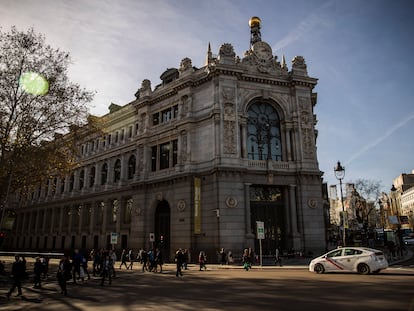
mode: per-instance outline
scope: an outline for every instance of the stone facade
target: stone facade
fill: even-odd
[[[124,106],[110,105],[110,114],[97,118],[103,125],[101,131],[93,131],[87,126],[81,129],[79,166],[71,175],[53,180],[53,187],[44,185],[29,198],[16,197],[19,204],[13,238],[7,242],[12,249],[58,249],[81,248],[88,249],[109,246],[111,232],[119,234],[114,248],[148,248],[154,245],[163,249],[167,257],[172,257],[176,248],[188,248],[194,256],[202,249],[213,259],[217,250],[223,247],[237,255],[246,247],[252,247],[258,252],[255,236],[255,221],[264,221],[266,238],[263,242],[264,252],[269,255],[274,253],[275,247],[319,253],[325,250],[326,243],[322,191],[322,174],[318,168],[314,109],[317,97],[313,90],[318,80],[308,76],[307,67],[303,56],[293,58],[290,72],[284,58],[280,64],[269,45],[261,39],[259,18],[251,26],[251,48],[241,57],[236,55],[232,45],[228,43],[222,45],[217,56],[213,56],[209,45],[205,65],[196,69],[189,58],[184,58],[178,69],[170,68],[161,75],[162,83],[153,89],[149,80],[144,80],[135,95],[137,99]],[[150,233],[154,233],[154,240],[150,240]]]

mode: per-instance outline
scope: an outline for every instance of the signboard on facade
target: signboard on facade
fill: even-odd
[[[111,244],[117,244],[117,238],[118,236],[116,232],[111,232]]]
[[[151,242],[155,242],[155,234],[154,233],[150,233],[149,236],[150,243]]]
[[[258,221],[256,221],[257,227],[257,239],[261,240],[265,238],[264,229],[264,222]]]
[[[201,179],[195,176],[194,181],[194,233],[196,234],[200,234],[201,232]]]

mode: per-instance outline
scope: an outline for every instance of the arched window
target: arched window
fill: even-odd
[[[89,175],[89,187],[93,187],[93,186],[95,183],[95,178],[96,170],[95,166],[94,166],[90,168]]]
[[[74,181],[75,179],[74,174],[73,172],[70,176],[69,187],[69,191],[72,192],[74,188]]]
[[[247,137],[248,158],[254,160],[268,160],[281,161],[282,159],[281,132],[280,134],[280,121],[278,113],[269,103],[257,102],[250,106],[248,112]]]
[[[107,180],[108,172],[108,167],[107,163],[104,163],[101,170],[101,185],[102,185],[106,184]]]
[[[79,190],[82,190],[84,186],[85,175],[85,171],[82,169],[79,176]]]
[[[134,155],[131,155],[128,161],[128,179],[133,179],[135,172],[136,163],[136,159]]]
[[[120,180],[121,176],[121,163],[120,159],[117,159],[114,166],[114,182],[118,182]]]

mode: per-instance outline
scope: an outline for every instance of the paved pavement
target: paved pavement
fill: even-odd
[[[96,277],[76,285],[68,283],[69,296],[65,297],[59,294],[60,290],[56,280],[55,273],[58,260],[51,260],[50,265],[51,277],[45,281],[42,290],[32,288],[32,278],[23,283],[23,297],[15,297],[16,291],[8,301],[5,296],[11,284],[8,276],[0,276],[0,311],[29,310],[57,310],[61,311],[72,310],[89,310],[93,309],[117,311],[122,310],[211,310],[219,309],[205,309],[194,306],[181,308],[181,302],[175,298],[174,291],[179,291],[183,286],[183,280],[190,281],[184,289],[188,291],[192,290],[195,296],[198,287],[214,291],[216,286],[220,286],[220,280],[227,283],[231,282],[229,278],[242,275],[248,277],[254,277],[255,274],[238,272],[244,268],[240,265],[230,265],[208,264],[206,274],[202,274],[202,278],[198,272],[198,266],[194,264],[189,265],[189,270],[184,272],[184,278],[175,278],[175,264],[165,264],[163,274],[145,273],[140,272],[141,264],[136,264],[133,271],[129,271],[116,269],[117,276],[113,281],[112,286],[99,286],[100,278]],[[280,277],[277,271],[295,270],[289,274],[298,274],[302,270],[307,269],[311,258],[295,257],[293,258],[284,258],[281,266],[275,266],[271,260],[265,259],[262,266],[254,265],[252,271],[258,272],[263,271],[262,277],[268,274],[266,270],[277,278]],[[159,308],[158,303],[152,296],[152,290],[163,290],[163,294],[158,293],[153,297],[162,297],[167,299],[167,304]],[[208,292],[200,292],[206,297],[194,299],[194,301],[202,301],[206,302],[216,298]],[[144,293],[149,296],[145,296],[146,306],[136,307],[137,299]],[[404,259],[412,256],[412,252],[407,252],[405,258],[390,258],[390,264],[395,264]],[[7,261],[6,268],[8,272],[14,257],[0,258]],[[32,271],[33,259],[28,257],[28,272]],[[123,299],[122,303],[114,304],[114,299]],[[251,291],[252,298],[261,294]],[[182,298],[186,295],[176,293]],[[226,297],[222,296],[223,301],[227,301]],[[231,270],[224,273],[224,269]],[[260,277],[256,282],[261,282]],[[220,311],[227,309],[223,307]],[[188,300],[193,300],[193,296]]]

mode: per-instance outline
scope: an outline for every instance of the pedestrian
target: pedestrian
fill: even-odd
[[[98,275],[100,275],[101,269],[101,255],[100,251],[96,250],[97,251],[93,250],[91,252],[93,263],[93,275],[94,277]]]
[[[76,250],[75,248],[74,253],[72,258],[73,272],[73,283],[75,284],[77,283],[77,279],[80,279],[81,277],[81,273],[82,255],[77,248]]]
[[[26,274],[26,271],[25,266],[23,260],[21,260],[16,254],[15,259],[15,261],[12,266],[11,275],[13,282],[12,286],[6,295],[9,300],[10,296],[14,291],[17,287],[18,292],[17,296],[21,296],[22,294],[21,283]]]
[[[183,267],[185,271],[186,270],[188,269],[189,253],[187,249],[184,249],[183,253],[184,257]]]
[[[229,249],[227,256],[227,264],[232,265],[234,261],[233,256],[231,251]]]
[[[101,286],[103,286],[106,278],[108,278],[109,284],[110,286],[112,281],[112,277],[113,263],[111,258],[108,253],[108,255],[106,255],[104,260],[103,262],[102,273]]]
[[[121,263],[119,267],[120,270],[123,265],[128,269],[127,263],[128,257],[128,252],[127,254],[126,249],[123,249],[121,255]]]
[[[71,270],[72,270],[72,266],[68,258],[69,257],[63,256],[59,263],[58,268],[57,275],[58,283],[61,289],[61,294],[67,295],[67,281],[71,279],[72,275]]]
[[[128,267],[127,266],[127,270],[130,269],[132,270],[133,265],[134,261],[134,256],[133,251],[131,248],[128,253],[128,260],[130,263]]]
[[[148,271],[148,255],[147,251],[143,249],[141,253],[141,256],[142,272]]]
[[[41,276],[43,269],[43,265],[41,261],[40,257],[36,257],[34,265],[34,284],[33,288],[41,288]]]
[[[243,268],[247,271],[251,268],[249,252],[248,248],[244,249],[242,257]]]
[[[114,267],[117,259],[116,252],[114,250],[110,250],[109,253],[109,255],[112,261],[113,265]],[[116,274],[115,269],[112,269],[112,277],[115,278],[116,276]]]
[[[163,259],[162,252],[157,248],[156,247],[155,256],[155,271],[153,272],[157,272],[158,270],[158,266],[160,266],[160,273],[162,273]]]
[[[280,255],[280,251],[279,247],[276,247],[275,254],[275,264],[279,264],[279,266],[282,266],[282,260]]]
[[[181,249],[178,249],[175,255],[176,267],[176,277],[183,276],[182,271],[182,266],[184,262],[184,255]]]
[[[205,264],[206,260],[206,256],[204,252],[205,251],[200,251],[198,260],[199,262],[199,271],[201,271],[203,267],[205,271],[206,270],[206,266]]]
[[[42,274],[44,279],[47,279],[48,277],[49,262],[49,258],[45,257],[41,259],[42,267]]]
[[[221,265],[225,265],[226,263],[226,254],[224,248],[221,248],[220,253],[220,261]]]
[[[84,277],[87,276],[88,280],[90,280],[90,274],[88,270],[88,260],[86,256],[83,256],[82,258],[81,269],[81,273],[82,281]],[[83,277],[82,275],[83,273]]]

